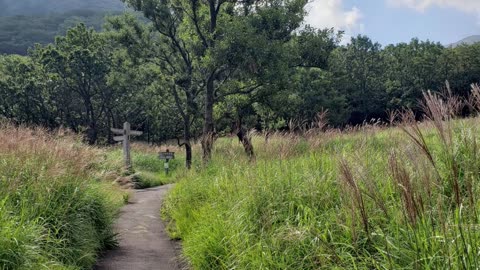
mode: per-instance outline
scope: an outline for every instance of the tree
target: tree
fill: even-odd
[[[54,86],[49,81],[45,79],[46,75],[42,68],[35,63],[31,58],[15,55],[0,57],[0,96],[2,97],[0,101],[0,115],[6,118],[10,119],[19,124],[28,124],[41,125],[52,129],[58,125],[56,118],[57,107],[52,98]]]
[[[389,109],[396,109],[404,107],[415,108],[422,97],[422,91],[431,90],[438,90],[443,86],[447,77],[442,72],[444,65],[441,61],[444,52],[444,48],[441,44],[428,41],[424,42],[417,39],[413,39],[409,44],[403,43],[387,46],[382,53],[385,63],[383,64],[385,76],[385,89],[388,99],[385,103]]]
[[[442,81],[448,80],[453,91],[457,94],[464,96],[469,95],[472,83],[476,83],[480,82],[480,68],[478,64],[480,57],[480,43],[469,45],[463,45],[453,48],[447,48],[443,50],[443,54],[440,60],[441,74],[440,74]]]
[[[79,24],[78,26],[69,30],[65,37],[57,37],[54,45],[50,45],[46,47],[37,47],[34,52],[34,57],[38,57],[40,61],[56,83],[63,96],[63,112],[70,123],[75,121],[70,110],[74,107],[81,119],[81,125],[87,126],[87,139],[90,144],[96,143],[98,136],[100,120],[112,105],[113,93],[107,85],[107,77],[110,71],[111,65],[111,51],[104,37],[92,29],[88,29],[85,25]],[[77,101],[81,101],[81,107],[78,106]]]
[[[150,100],[158,103],[150,105],[156,107],[161,103],[169,107],[167,113],[179,115],[183,124],[183,140],[179,145],[184,146],[186,154],[186,167],[190,169],[192,162],[192,132],[191,127],[200,114],[197,98],[200,92],[200,86],[193,82],[193,64],[183,51],[174,46],[176,37],[172,34],[171,36],[160,34],[155,30],[165,29],[161,26],[147,25],[131,15],[110,18],[107,27],[111,38],[125,48],[122,54],[126,68],[122,73],[135,70],[132,75],[143,77],[140,81],[144,88],[152,88],[152,94],[158,95],[159,99]],[[174,110],[169,104],[174,104]],[[128,84],[136,80],[129,80]]]
[[[199,85],[204,97],[204,121],[202,145],[204,161],[211,157],[211,152],[215,136],[214,105],[218,99],[226,95],[250,93],[260,87],[263,79],[267,78],[273,72],[279,71],[278,66],[286,63],[277,60],[278,51],[273,51],[282,47],[291,37],[292,32],[299,27],[303,19],[303,8],[307,1],[302,0],[244,1],[209,0],[207,1],[189,0],[171,1],[147,0],[126,0],[133,8],[143,13],[152,22],[159,34],[164,37],[168,47],[172,48],[182,65],[186,74],[187,85],[193,82]],[[223,87],[233,79],[239,82],[236,86]]]
[[[339,48],[334,51],[331,58],[331,67],[335,78],[337,87],[347,96],[350,116],[349,122],[355,124],[360,124],[364,121],[374,117],[382,117],[385,113],[383,85],[382,81],[383,71],[382,66],[383,62],[380,44],[372,42],[367,36],[360,36],[351,39],[351,43],[344,47]]]

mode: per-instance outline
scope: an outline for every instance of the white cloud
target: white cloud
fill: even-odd
[[[443,8],[453,8],[467,13],[471,13],[476,14],[480,16],[480,0],[387,0],[389,4],[399,7],[400,6],[405,6],[416,10],[422,12],[431,7],[435,6]]]
[[[307,4],[306,9],[308,13],[305,22],[317,28],[329,28],[333,27],[337,30],[344,30],[346,35],[344,39],[349,39],[350,36],[363,32],[364,26],[361,22],[363,15],[361,11],[357,7],[353,7],[350,9],[344,9],[343,0],[313,0]]]

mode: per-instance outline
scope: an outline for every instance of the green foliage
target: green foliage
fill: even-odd
[[[99,118],[105,114],[108,109],[113,109],[112,101],[115,99],[113,92],[107,85],[107,77],[112,66],[111,59],[111,53],[103,36],[97,33],[92,29],[88,29],[85,25],[81,24],[76,27],[69,30],[65,37],[57,37],[55,44],[42,48],[38,46],[32,54],[36,59],[44,68],[52,81],[58,86],[59,94],[64,96],[68,93],[70,97],[81,102],[63,100],[64,111],[69,110],[73,111],[77,110],[80,123],[76,124],[88,127],[87,133],[89,142],[93,144],[98,139]],[[72,117],[65,113],[67,116],[64,122],[73,122]],[[78,130],[78,126],[73,128]]]
[[[158,186],[167,184],[175,182],[177,178],[178,170],[182,171],[181,170],[181,161],[177,159],[169,161],[169,174],[167,175],[164,168],[164,161],[158,159],[158,154],[150,154],[134,153],[133,161],[135,165],[135,169],[139,176],[140,184],[142,188],[146,188]]]
[[[385,109],[384,105],[385,93],[382,88],[383,70],[383,60],[381,54],[381,46],[365,36],[359,36],[356,38],[352,38],[350,43],[344,47],[340,47],[333,52],[330,59],[330,63],[335,79],[335,85],[348,101],[348,111],[350,119],[347,120],[354,124],[359,124],[368,119],[379,117],[384,113]]]
[[[11,55],[0,57],[0,92],[4,98],[0,103],[0,114],[18,123],[41,125],[51,128],[65,126],[77,132],[85,132],[89,143],[104,143],[113,141],[110,128],[121,126],[124,121],[128,120],[136,130],[145,127],[145,139],[164,140],[176,135],[177,130],[174,125],[178,122],[174,115],[176,111],[161,105],[168,105],[166,100],[161,100],[148,96],[163,86],[157,84],[147,88],[147,83],[157,76],[158,72],[154,66],[146,65],[139,69],[129,61],[124,50],[116,47],[109,34],[96,32],[82,24],[69,30],[65,36],[57,38],[56,43],[44,47],[36,46],[30,53],[29,58]],[[158,135],[157,130],[163,130]],[[166,103],[159,104],[160,100]],[[170,129],[164,127],[169,125]]]
[[[441,44],[430,42],[422,42],[417,39],[413,39],[409,44],[403,43],[393,46],[388,46],[384,49],[383,54],[385,58],[385,64],[386,68],[385,75],[385,90],[388,96],[387,108],[396,109],[403,107],[408,107],[412,108],[418,105],[418,100],[422,98],[422,92],[428,90],[440,90],[444,85],[446,80],[452,80],[452,77],[446,77],[445,71],[442,67],[441,60],[448,51]],[[468,90],[471,87],[467,86]]]
[[[133,167],[133,172],[121,172],[116,169],[123,167],[123,153],[120,147],[108,151],[106,158],[106,162],[101,166],[102,170],[109,171],[115,171],[122,176],[132,177],[132,181],[137,183],[137,188],[141,189],[159,186],[176,182],[178,178],[182,175],[181,160],[183,156],[180,152],[176,154],[176,159],[169,161],[169,175],[166,174],[164,168],[164,161],[158,158],[158,153],[154,152],[146,152],[139,149],[134,144],[131,155]]]
[[[268,5],[260,5],[256,2],[218,1],[201,2],[188,0],[174,1],[142,0],[143,1],[125,0],[133,9],[140,11],[150,21],[163,42],[157,48],[161,53],[163,73],[169,75],[171,92],[183,121],[184,138],[187,155],[187,168],[190,161],[189,155],[191,135],[190,130],[191,123],[199,114],[196,97],[201,93],[203,97],[203,157],[206,161],[211,154],[213,143],[211,139],[215,133],[214,106],[226,96],[240,94],[249,94],[263,90],[263,86],[284,78],[283,72],[288,72],[288,44],[294,30],[300,27],[304,13],[303,9],[307,2],[303,0],[289,0],[273,1]],[[176,79],[179,75],[182,79]]]

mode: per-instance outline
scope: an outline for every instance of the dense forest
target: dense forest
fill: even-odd
[[[215,7],[208,8],[206,4],[193,1],[181,1],[182,5],[174,9],[155,0],[127,1],[130,8],[143,13],[143,20],[133,15],[110,16],[102,32],[82,24],[73,27],[49,45],[38,45],[30,50],[28,56],[4,55],[0,57],[0,116],[18,123],[41,125],[49,128],[66,127],[86,134],[86,140],[92,144],[113,142],[110,127],[118,127],[128,119],[136,129],[144,130],[144,139],[150,142],[159,142],[175,138],[187,148],[187,160],[191,155],[190,142],[202,137],[203,155],[208,160],[215,137],[224,134],[236,134],[250,155],[254,150],[249,149],[248,130],[276,130],[308,125],[326,111],[329,126],[342,127],[380,120],[387,121],[387,112],[404,108],[416,109],[423,90],[443,91],[448,87],[456,95],[467,96],[471,84],[480,82],[480,44],[446,47],[438,43],[413,39],[408,43],[402,43],[383,47],[366,36],[353,37],[347,45],[341,45],[342,33],[332,29],[316,29],[302,24],[305,1],[281,1],[271,6],[260,7],[248,2],[242,2],[241,6],[222,1]],[[59,27],[70,27],[74,20]]]

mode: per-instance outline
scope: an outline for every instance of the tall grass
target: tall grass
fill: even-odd
[[[479,269],[480,235],[478,219],[480,167],[478,142],[480,121],[477,117],[460,120],[455,117],[465,105],[479,111],[480,88],[475,87],[469,102],[447,95],[443,96],[427,92],[424,97],[425,122],[417,123],[412,112],[393,112],[390,123],[401,123],[395,128],[387,128],[377,122],[345,132],[339,130],[299,132],[295,134],[276,133],[265,136],[257,134],[253,139],[257,154],[257,162],[250,162],[242,153],[241,145],[231,139],[223,139],[218,142],[210,166],[190,172],[171,192],[163,208],[163,216],[170,221],[169,230],[172,237],[183,239],[184,254],[193,269]]]
[[[122,148],[117,145],[111,146],[106,153],[106,158],[107,162],[103,164],[103,170],[115,172],[108,176],[108,178],[120,182],[134,182],[133,187],[140,189],[148,188],[158,186],[175,182],[182,174],[183,170],[181,170],[184,155],[181,148],[173,146],[168,146],[168,148],[171,152],[175,152],[176,159],[170,160],[169,163],[170,168],[168,175],[165,171],[164,166],[164,160],[159,159],[159,152],[167,150],[165,147],[152,146],[144,143],[133,143],[131,146],[132,169],[128,171],[124,170],[117,170],[124,165]]]
[[[108,173],[101,169],[105,153],[101,150],[85,146],[73,136],[62,131],[53,134],[39,128],[31,129],[1,123],[0,129],[0,269],[90,269],[95,262],[98,252],[116,244],[115,236],[112,230],[113,215],[122,204],[124,192],[113,185],[100,180]]]

